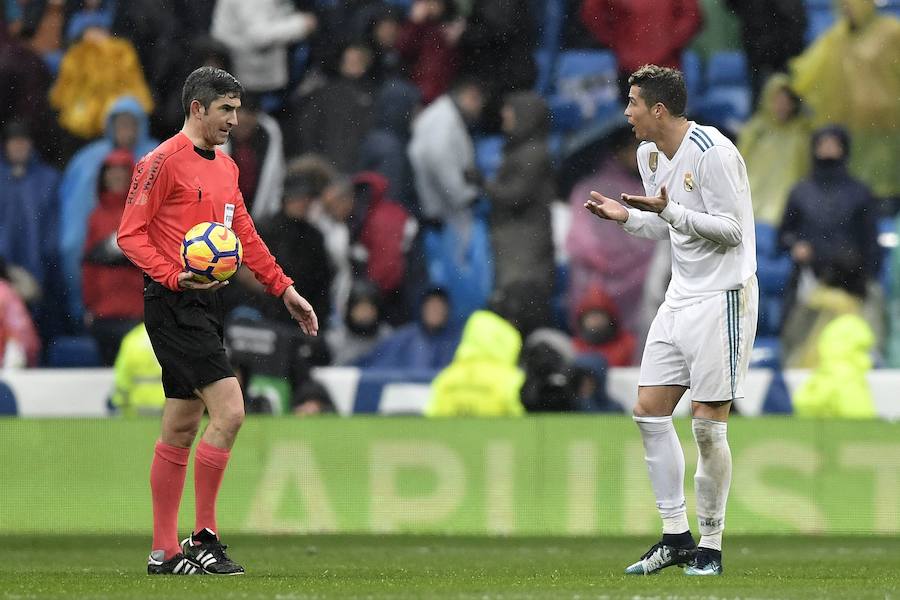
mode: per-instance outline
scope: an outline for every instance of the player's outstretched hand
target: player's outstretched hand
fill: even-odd
[[[641,196],[637,196],[626,194],[622,194],[622,200],[631,206],[640,210],[645,211],[659,213],[664,210],[668,203],[667,191],[665,186],[661,186],[659,195],[654,197]]]
[[[181,289],[194,290],[207,290],[212,291],[228,285],[228,281],[215,281],[207,283],[202,283],[192,279],[193,275],[187,272],[181,272],[178,276],[178,284]]]
[[[584,207],[589,211],[598,217],[624,223],[628,218],[628,214],[627,210],[622,204],[595,191],[590,192],[591,199],[584,203]]]
[[[300,295],[293,286],[289,286],[285,291],[282,297],[285,305],[293,319],[297,321],[304,333],[308,335],[316,336],[318,331],[318,322],[317,317],[312,307],[307,300]]]

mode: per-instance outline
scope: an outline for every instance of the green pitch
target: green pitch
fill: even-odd
[[[319,600],[332,598],[369,600],[392,599],[525,600],[554,599],[640,599],[835,598],[900,598],[900,538],[774,537],[726,537],[725,575],[718,578],[687,578],[676,567],[652,577],[626,577],[620,572],[654,541],[647,539],[421,537],[417,536],[318,536],[292,537],[236,536],[227,539],[232,557],[246,566],[248,574],[241,577],[150,577],[145,574],[147,538],[93,536],[49,537],[0,536],[0,600],[25,600],[49,598],[134,599],[146,598]]]

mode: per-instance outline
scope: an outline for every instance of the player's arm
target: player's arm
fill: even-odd
[[[238,190],[234,199],[235,208],[233,228],[243,246],[244,262],[271,295],[281,298],[290,314],[299,324],[305,333],[317,336],[318,328],[317,316],[308,301],[299,294],[293,286],[293,280],[285,274],[258,233],[244,203],[242,196]]]
[[[698,167],[698,177],[706,212],[694,211],[667,199],[664,188],[660,197],[655,198],[660,202],[648,202],[649,210],[659,209],[659,216],[677,231],[695,238],[708,240],[727,247],[735,247],[741,244],[743,234],[741,216],[739,212],[738,200],[746,191],[746,182],[743,165],[734,150],[720,146],[714,146],[702,155]],[[633,199],[642,202],[653,199]]]
[[[171,263],[151,244],[148,235],[148,226],[155,216],[164,200],[173,191],[173,182],[166,167],[166,155],[158,152],[154,152],[139,162],[135,169],[117,235],[117,242],[122,251],[129,260],[156,281],[173,290],[179,290],[179,274],[182,270],[181,265]]]

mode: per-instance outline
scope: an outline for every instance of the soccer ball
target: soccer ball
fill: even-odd
[[[204,283],[215,281],[226,281],[236,273],[242,261],[242,245],[234,232],[222,223],[212,222],[202,222],[189,229],[184,236],[181,252],[182,264],[185,270],[193,274],[192,280]]]

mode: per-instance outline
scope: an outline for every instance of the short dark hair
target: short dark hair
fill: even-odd
[[[224,70],[208,66],[204,66],[193,71],[185,81],[182,93],[182,103],[185,117],[190,117],[190,107],[193,100],[199,101],[204,108],[208,109],[212,102],[221,97],[232,96],[242,97],[244,91],[242,85],[234,76]]]
[[[652,106],[661,102],[668,110],[670,114],[676,117],[684,117],[687,100],[687,94],[685,81],[682,72],[676,69],[648,64],[636,70],[628,79],[629,85],[640,87],[640,94],[648,106]]]

